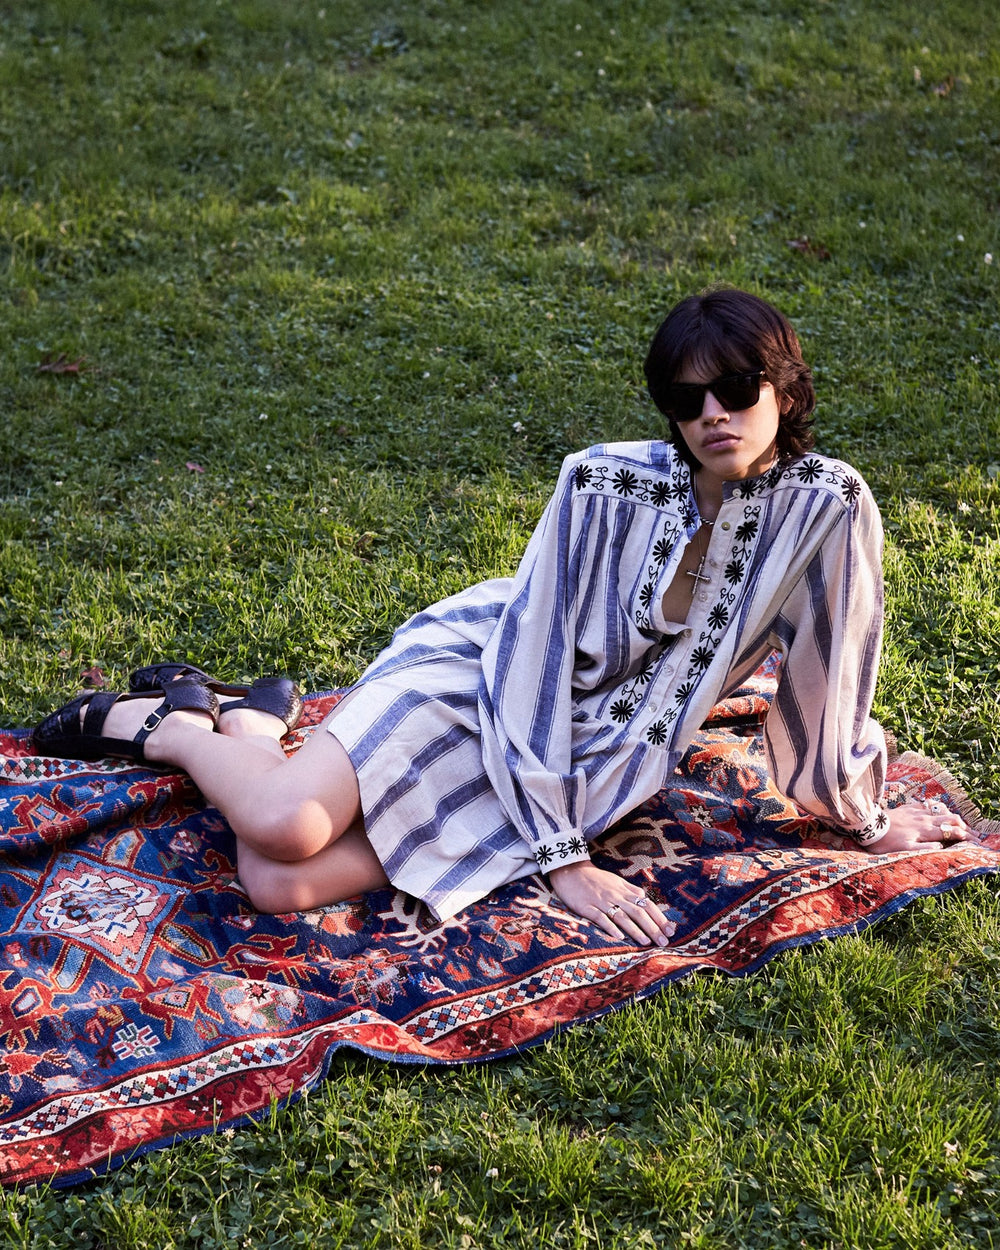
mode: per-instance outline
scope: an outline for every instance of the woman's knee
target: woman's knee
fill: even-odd
[[[257,911],[265,914],[276,915],[311,909],[304,892],[303,865],[256,859],[240,856],[239,879],[253,906]]]
[[[319,734],[308,740],[284,767],[274,769],[264,775],[263,782],[230,818],[237,835],[274,859],[291,861],[309,858],[336,839],[357,820],[360,814],[360,799],[357,778],[350,760],[342,746],[330,734]]]
[[[316,799],[306,797],[282,798],[275,796],[266,802],[252,806],[233,825],[237,837],[253,844],[272,860],[296,861],[308,858],[327,845],[343,831],[326,807]]]

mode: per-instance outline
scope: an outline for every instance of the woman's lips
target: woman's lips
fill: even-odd
[[[712,436],[704,440],[702,446],[706,449],[720,448],[733,445],[739,441],[738,435],[726,433],[728,434]]]

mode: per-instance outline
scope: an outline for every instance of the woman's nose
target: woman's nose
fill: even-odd
[[[718,400],[710,389],[705,392],[701,417],[704,419],[714,419],[727,414],[727,410]]]

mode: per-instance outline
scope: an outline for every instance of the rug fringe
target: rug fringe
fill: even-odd
[[[958,809],[958,813],[976,832],[988,837],[1000,836],[1000,820],[985,819],[980,809],[968,796],[961,784],[950,770],[933,759],[910,750],[894,756],[894,761],[913,765],[925,771],[934,780],[940,783],[954,800]]]

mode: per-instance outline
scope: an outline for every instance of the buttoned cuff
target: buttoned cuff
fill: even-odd
[[[858,829],[847,830],[848,835],[861,846],[868,847],[873,845],[882,839],[889,831],[889,818],[887,810],[880,804],[877,809],[875,817],[867,824]]]
[[[589,859],[589,851],[585,839],[579,834],[574,833],[562,836],[543,839],[533,844],[533,851],[536,862],[541,871],[548,872],[555,868],[574,862]]]

